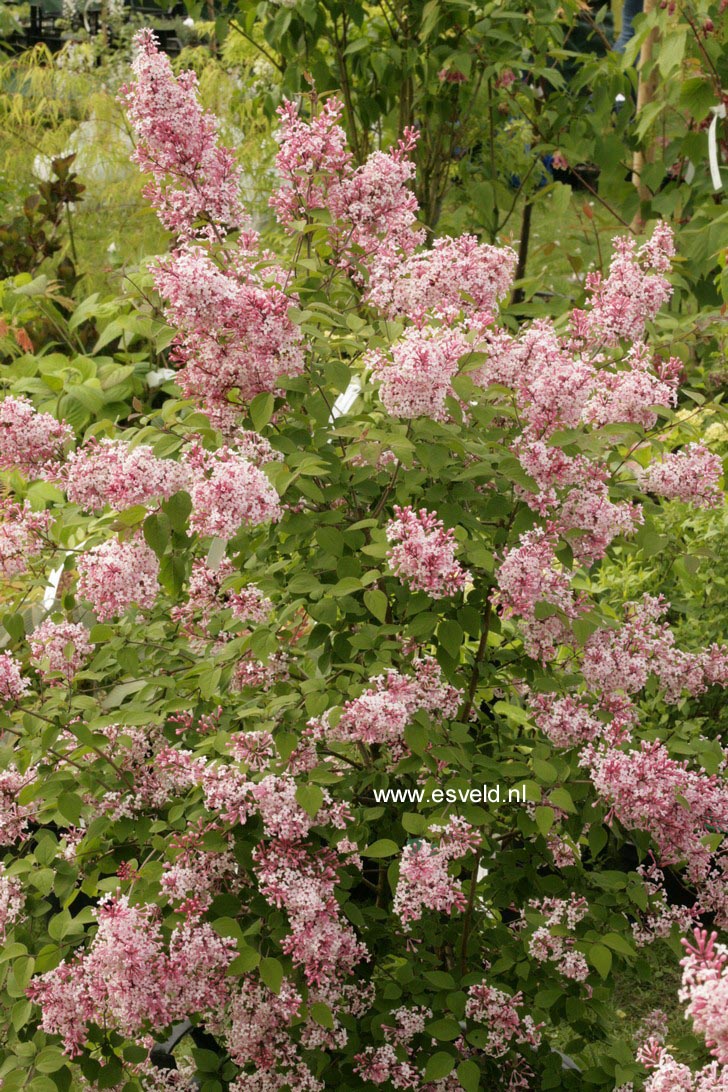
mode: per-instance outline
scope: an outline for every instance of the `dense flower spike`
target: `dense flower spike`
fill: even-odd
[[[643,337],[646,322],[654,318],[661,306],[671,297],[671,286],[663,275],[670,267],[670,260],[675,253],[671,230],[666,224],[659,224],[648,243],[637,250],[634,240],[624,237],[617,239],[608,277],[603,280],[599,274],[588,274],[587,284],[592,294],[587,315],[587,325],[590,343],[612,344],[621,339],[636,341]]]
[[[393,317],[405,317],[420,325],[424,323],[428,313],[450,324],[463,314],[471,326],[477,328],[486,326],[493,321],[498,306],[510,289],[518,257],[512,249],[480,244],[475,236],[466,234],[454,239],[447,236],[434,240],[432,249],[414,254],[393,269],[389,263],[383,263],[381,270],[375,264],[365,297],[372,305]]]
[[[672,759],[660,740],[650,743],[643,741],[639,750],[625,752],[611,748],[594,753],[591,759],[591,777],[600,795],[612,805],[614,814],[626,828],[648,830],[658,847],[661,864],[669,865],[684,861],[694,882],[706,874],[711,854],[703,839],[713,829],[728,830],[728,788],[720,777],[689,769],[686,762]]]
[[[7,702],[18,702],[28,690],[30,685],[29,681],[21,676],[21,666],[9,650],[0,654],[0,701]]]
[[[49,511],[34,512],[26,500],[22,505],[6,499],[0,503],[0,574],[6,581],[26,571],[30,560],[42,551],[45,537],[49,532],[52,515]]]
[[[462,331],[431,327],[406,329],[401,339],[392,346],[391,357],[378,350],[367,357],[367,363],[376,379],[380,381],[380,398],[390,416],[408,419],[423,416],[438,420],[446,419],[445,399],[453,393],[451,382],[458,370],[461,361],[471,348]]]
[[[276,167],[282,183],[270,199],[270,205],[275,211],[279,222],[290,229],[296,221],[305,220],[314,212],[325,209],[330,186],[349,169],[352,157],[347,147],[347,136],[339,123],[343,110],[343,104],[337,97],[331,97],[319,105],[314,99],[316,110],[309,122],[302,119],[295,104],[287,99],[276,109],[281,122],[276,138],[280,146],[276,159]]]
[[[133,157],[142,170],[154,179],[146,190],[165,227],[184,236],[192,235],[202,222],[217,231],[242,226],[245,214],[240,199],[240,169],[231,150],[219,144],[217,118],[203,110],[199,101],[196,75],[190,69],[175,77],[168,57],[159,50],[156,37],[150,29],[142,29],[134,37],[135,56],[132,65],[135,81],[121,89],[120,98],[126,108],[138,141]]]
[[[33,631],[29,638],[32,654],[32,659],[41,674],[53,684],[60,685],[64,679],[69,683],[93,650],[93,646],[89,638],[89,632],[82,624],[65,621],[54,623],[51,619],[47,619]]]
[[[132,447],[124,441],[104,439],[100,441],[93,440],[69,455],[64,471],[64,483],[69,500],[88,510],[99,510],[107,505],[117,510],[167,499],[178,491],[187,488],[188,474],[183,464],[157,458],[150,447],[142,444]]]
[[[464,909],[468,900],[456,880],[447,873],[450,861],[466,856],[480,841],[468,823],[458,817],[453,817],[445,828],[440,828],[441,836],[438,845],[423,840],[406,845],[402,853],[398,882],[392,908],[408,932],[412,922],[420,920],[425,909],[447,913]]]
[[[142,541],[111,539],[80,555],[78,562],[79,579],[78,586],[79,595],[89,601],[98,618],[103,621],[121,614],[134,604],[147,610],[155,604],[159,588],[158,579],[159,563],[153,551]]]
[[[406,582],[412,590],[425,592],[433,598],[441,598],[457,594],[470,578],[470,573],[455,560],[456,541],[452,530],[446,530],[436,514],[423,509],[416,513],[411,507],[394,506],[395,518],[389,521],[386,528],[387,538],[391,546],[387,556],[392,572]]]
[[[535,1047],[540,1045],[541,1035],[530,1016],[522,1016],[518,1010],[524,1006],[522,994],[510,996],[500,990],[481,983],[468,987],[465,1014],[467,1018],[484,1025],[487,1029],[488,1035],[484,1050],[488,1056],[496,1058],[502,1057],[513,1043]]]
[[[28,996],[42,1006],[42,1026],[48,1033],[60,1035],[70,1057],[80,1053],[91,1023],[131,1036],[148,1026],[159,1028],[194,1013],[215,1012],[227,1001],[228,981],[224,975],[235,954],[235,941],[217,936],[207,924],[187,923],[173,932],[168,955],[164,951],[161,929],[155,907],[131,905],[126,896],[108,896],[96,909],[98,928],[90,949],[34,980],[28,990]]]
[[[250,584],[235,592],[232,588],[223,590],[222,585],[237,572],[229,558],[224,558],[216,569],[211,568],[206,559],[196,559],[193,563],[189,586],[189,597],[186,603],[175,606],[172,610],[172,619],[180,622],[184,631],[191,641],[203,647],[213,637],[210,626],[216,614],[223,610],[228,609],[236,621],[244,623],[261,623],[267,620],[274,608],[271,602],[256,585]],[[224,643],[231,635],[219,630],[214,637],[216,641]]]
[[[27,398],[7,395],[0,404],[0,470],[18,470],[27,478],[47,477],[56,474],[64,455],[64,447],[73,435],[70,426],[47,413],[38,412]]]
[[[655,493],[670,500],[679,500],[699,507],[717,507],[723,503],[723,494],[717,485],[723,473],[722,461],[719,456],[710,453],[703,444],[691,443],[684,450],[665,454],[660,462],[651,463],[638,477],[644,491]]]
[[[302,333],[289,317],[289,309],[296,300],[284,292],[276,282],[280,276],[251,244],[242,241],[236,250],[229,250],[225,267],[221,268],[207,249],[197,245],[184,246],[157,264],[154,270],[155,285],[167,302],[165,310],[170,322],[176,329],[174,359],[182,366],[178,380],[186,395],[219,412],[236,409],[229,400],[248,402],[257,394],[276,390],[284,377],[302,374],[304,365]]]
[[[4,865],[0,863],[0,942],[5,943],[8,931],[21,916],[25,902],[25,898],[20,880],[16,877],[8,875]]]
[[[191,528],[202,535],[232,539],[242,526],[251,527],[279,519],[281,514],[277,494],[262,471],[246,459],[224,446],[211,454],[198,449],[195,455],[193,484],[190,490],[192,502]]]

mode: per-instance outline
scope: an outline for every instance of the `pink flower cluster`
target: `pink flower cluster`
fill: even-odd
[[[0,942],[4,944],[8,930],[20,917],[24,908],[25,900],[22,885],[18,878],[8,875],[4,865],[0,862]]]
[[[441,833],[438,845],[421,839],[405,846],[401,855],[399,875],[392,911],[398,916],[407,932],[412,922],[420,920],[425,909],[449,914],[456,910],[463,910],[467,901],[464,894],[454,878],[449,875],[448,866],[451,861],[464,857],[479,844],[479,838],[465,820],[456,816],[451,818],[445,828],[431,828]]]
[[[625,604],[626,622],[617,629],[599,629],[585,642],[582,669],[587,686],[595,692],[609,695],[619,691],[631,694],[643,689],[651,672],[658,676],[666,702],[677,702],[684,691],[696,696],[713,684],[728,684],[728,647],[715,645],[696,653],[684,652],[676,647],[674,635],[668,623],[659,621],[670,606],[664,598],[645,595],[641,601]]]
[[[237,591],[221,586],[238,572],[228,558],[224,558],[216,569],[211,568],[205,559],[197,559],[193,562],[187,602],[173,607],[171,613],[172,620],[180,623],[184,632],[196,647],[204,647],[212,637],[210,626],[216,614],[228,608],[236,621],[248,623],[261,623],[268,620],[274,606],[255,584],[250,584]],[[215,641],[224,642],[231,636],[225,632],[219,632],[215,634]]]
[[[146,192],[166,228],[181,235],[190,236],[200,224],[215,224],[218,230],[243,226],[244,212],[240,199],[240,171],[231,150],[219,144],[217,118],[203,110],[199,100],[196,74],[189,69],[175,78],[168,57],[159,51],[156,38],[150,29],[142,29],[134,37],[135,56],[132,65],[135,81],[121,89],[120,100],[126,108],[137,138],[133,158],[153,179]]]
[[[123,613],[134,603],[143,609],[150,609],[155,603],[159,588],[158,579],[159,563],[153,551],[141,539],[120,541],[116,539],[110,539],[80,555],[77,565],[79,574],[78,589],[79,595],[89,601],[98,618],[103,621]]]
[[[582,600],[575,595],[571,586],[572,574],[561,565],[556,557],[554,537],[542,528],[536,528],[520,535],[520,545],[506,551],[496,576],[498,586],[492,597],[503,617],[515,616],[521,619],[527,653],[545,661],[555,656],[558,645],[568,639],[569,631],[564,619],[575,619],[584,608]],[[539,603],[556,609],[552,612],[539,615],[536,610]]]
[[[513,1046],[520,1045],[538,1048],[541,1042],[540,1026],[535,1025],[532,1016],[522,1016],[519,1011],[524,1005],[522,994],[509,995],[499,989],[480,983],[468,987],[465,1014],[467,1018],[484,1025],[488,1032],[488,1039],[482,1048],[487,1057],[500,1058]]]
[[[42,1009],[41,1026],[45,1032],[62,1037],[65,1051],[72,1057],[80,1053],[91,1023],[131,1037],[150,1027],[161,1029],[173,1021],[195,1014],[216,1014],[228,998],[226,971],[237,951],[234,940],[217,936],[208,924],[189,921],[172,932],[168,955],[164,949],[157,907],[130,905],[127,896],[107,896],[96,909],[98,928],[89,949],[33,980],[26,993]]]
[[[54,685],[61,685],[64,679],[69,683],[85,661],[93,653],[93,645],[90,640],[88,631],[82,624],[65,621],[55,622],[48,618],[37,627],[29,637],[29,642],[32,654],[31,658],[37,667],[42,677]]]
[[[34,782],[37,775],[37,767],[31,767],[22,774],[13,763],[5,769],[0,771],[0,845],[10,845],[27,837],[29,823],[35,820],[37,808],[30,804],[18,804],[18,798],[21,790]]]
[[[69,425],[58,420],[49,414],[38,412],[27,398],[8,395],[0,403],[0,470],[18,470],[27,478],[53,476],[57,471],[64,454],[63,448],[74,436]]]
[[[30,559],[40,553],[43,548],[43,537],[48,533],[51,521],[51,514],[47,511],[34,512],[28,502],[24,501],[22,505],[5,498],[0,504],[0,576],[8,580],[26,571]]]
[[[719,507],[723,501],[723,494],[718,485],[723,473],[722,461],[719,456],[710,453],[702,443],[690,443],[684,450],[665,454],[660,462],[652,463],[639,474],[639,481],[642,489],[670,500],[678,500],[699,507]]]
[[[309,985],[327,989],[335,994],[338,986],[351,975],[357,963],[369,957],[366,946],[358,940],[352,926],[344,919],[335,896],[338,857],[329,849],[311,850],[305,843],[297,841],[295,830],[284,839],[276,838],[254,850],[255,870],[260,890],[273,906],[285,908],[292,931],[281,941],[281,949],[291,957],[294,965],[300,966]],[[326,821],[319,815],[318,822]]]
[[[179,382],[186,396],[197,400],[216,413],[235,412],[229,400],[249,402],[256,394],[277,390],[283,377],[300,375],[304,367],[302,334],[288,316],[289,309],[296,301],[275,284],[278,274],[258,251],[255,242],[239,241],[237,249],[227,249],[223,268],[202,245],[185,245],[158,262],[154,271],[155,286],[166,301],[165,310],[168,320],[178,331],[175,341],[174,358],[182,367]]]
[[[625,752],[612,748],[593,752],[588,758],[593,783],[601,797],[611,803],[613,815],[628,829],[639,829],[648,831],[658,847],[661,864],[668,865],[686,861],[691,881],[699,881],[708,871],[712,851],[702,841],[711,830],[728,831],[728,788],[721,777],[689,769],[686,762],[672,759],[664,744],[657,740],[651,743],[643,741],[639,750]]]
[[[448,417],[444,400],[453,393],[451,382],[457,372],[461,359],[472,349],[461,330],[426,326],[424,328],[410,327],[392,347],[389,354],[378,349],[367,356],[366,363],[380,383],[379,395],[386,410],[391,416],[408,419],[423,416],[443,421]]]
[[[355,1070],[363,1080],[376,1084],[390,1083],[397,1089],[422,1089],[423,1072],[414,1061],[415,1049],[411,1040],[424,1033],[426,1021],[432,1018],[432,1012],[422,1007],[408,1008],[403,1006],[391,1013],[395,1024],[382,1024],[382,1030],[387,1041],[383,1046],[367,1048],[355,1057]]]
[[[462,692],[443,682],[441,669],[432,657],[413,660],[414,675],[407,676],[393,670],[371,680],[372,685],[359,696],[345,703],[337,723],[332,728],[328,712],[320,719],[310,721],[308,727],[313,739],[325,738],[335,740],[388,746],[398,754],[403,746],[404,729],[411,721],[417,711],[422,710],[436,718],[450,719],[456,716]]]
[[[493,321],[499,302],[505,298],[511,286],[517,259],[515,252],[509,247],[498,248],[480,243],[474,235],[465,234],[455,239],[447,236],[434,240],[432,248],[412,255],[394,268],[388,263],[374,266],[364,299],[391,317],[406,317],[420,327],[430,314],[447,323],[454,323],[462,314],[472,328],[480,329]]]
[[[290,230],[296,221],[307,221],[312,213],[325,208],[331,186],[341,178],[350,167],[352,156],[348,149],[345,131],[339,123],[343,112],[343,103],[335,96],[320,104],[314,99],[317,109],[309,121],[303,120],[295,103],[285,99],[277,111],[281,124],[276,136],[280,149],[276,158],[276,167],[282,183],[269,200],[279,222]]]
[[[275,162],[282,182],[270,200],[280,222],[289,229],[298,221],[310,220],[317,210],[327,210],[333,220],[329,233],[335,262],[345,268],[395,265],[403,255],[409,255],[424,238],[424,232],[414,226],[418,209],[416,197],[408,188],[416,169],[408,156],[417,144],[417,133],[407,129],[397,147],[386,153],[377,150],[358,168],[353,170],[344,132],[339,122],[344,106],[338,98],[330,98],[315,112],[310,121],[303,121],[296,106],[287,100],[278,110],[282,123],[277,138],[281,146]]]
[[[653,862],[646,866],[638,866],[637,871],[641,876],[648,899],[647,908],[638,912],[638,919],[632,923],[632,932],[636,946],[641,947],[654,943],[657,939],[669,937],[676,924],[682,933],[693,928],[696,922],[696,914],[694,909],[669,903],[664,884],[664,872]]]
[[[0,701],[7,702],[16,702],[22,699],[30,685],[29,680],[22,677],[20,664],[9,650],[0,654]]]
[[[586,915],[589,909],[587,900],[572,893],[568,899],[550,898],[529,901],[529,907],[545,918],[545,922],[534,931],[529,940],[528,950],[530,955],[539,962],[552,962],[556,964],[557,971],[566,978],[579,982],[584,982],[590,973],[584,955],[575,949],[576,939],[573,935],[576,926]],[[563,935],[565,930],[569,930],[567,935]]]
[[[191,529],[202,535],[229,539],[235,536],[243,525],[251,527],[279,519],[281,514],[278,495],[260,469],[228,447],[224,447],[209,453],[198,447],[189,460],[194,467],[194,482],[190,490],[192,502]]]
[[[620,340],[637,341],[642,338],[647,320],[653,319],[660,308],[671,296],[671,287],[663,274],[668,271],[675,252],[671,230],[667,224],[657,223],[650,240],[637,250],[634,240],[628,237],[617,238],[608,278],[602,279],[601,274],[588,274],[587,285],[591,292],[586,324],[591,345],[601,342],[610,345]]]
[[[447,530],[435,514],[423,508],[417,512],[410,506],[404,507],[394,506],[395,517],[386,524],[386,535],[391,547],[387,554],[390,570],[404,581],[414,591],[424,591],[433,598],[441,598],[454,595],[461,591],[471,576],[455,559],[456,538],[452,530]]]
[[[187,488],[188,474],[183,464],[156,457],[150,446],[142,444],[133,447],[123,440],[93,439],[82,447],[71,453],[64,468],[63,477],[68,499],[86,510],[100,510],[107,505],[117,510],[167,499],[178,491]]]
[[[716,946],[717,934],[696,928],[694,932],[695,945],[682,941],[687,953],[681,962],[683,973],[680,1000],[687,1003],[686,1016],[692,1019],[694,1030],[703,1036],[712,1055],[723,1065],[728,1065],[728,953],[724,946]]]

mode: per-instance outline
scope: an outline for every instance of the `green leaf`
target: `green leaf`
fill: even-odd
[[[587,958],[589,962],[598,972],[603,979],[608,978],[612,964],[612,954],[608,947],[598,943],[590,946],[587,954]]]
[[[268,424],[272,416],[274,408],[274,396],[269,393],[262,393],[255,396],[250,404],[249,413],[251,420],[256,431],[260,431],[264,426]]]
[[[446,620],[440,624],[437,633],[439,643],[454,660],[458,660],[464,635],[461,627],[457,622],[450,620]]]
[[[535,810],[535,820],[538,828],[541,834],[546,837],[552,828],[555,818],[555,812],[551,807],[543,806],[538,806]]]
[[[455,1058],[449,1052],[439,1051],[434,1054],[429,1058],[425,1069],[424,1078],[425,1082],[438,1080],[447,1077],[451,1072],[454,1066]]]
[[[557,787],[549,793],[549,800],[552,805],[564,811],[574,813],[576,809],[574,802],[568,790],[562,787]]]
[[[317,786],[304,784],[299,786],[296,790],[295,796],[297,801],[303,809],[311,818],[315,818],[322,806],[324,801],[323,791]]]
[[[322,1002],[314,1002],[309,1005],[309,1012],[313,1020],[321,1026],[330,1029],[334,1029],[334,1021],[332,1013],[328,1005]]]
[[[374,858],[383,858],[393,856],[399,853],[400,848],[392,839],[379,839],[362,851],[362,855]]]
[[[453,1041],[459,1037],[463,1033],[457,1021],[451,1018],[443,1018],[430,1022],[426,1027],[426,1031],[439,1041]]]
[[[481,1086],[481,1072],[476,1062],[472,1060],[466,1060],[457,1067],[457,1077],[465,1092],[478,1092]]]
[[[494,712],[518,725],[532,725],[532,720],[530,714],[519,706],[500,700],[493,705]]]
[[[384,623],[386,618],[388,603],[387,597],[380,589],[369,589],[363,593],[364,602],[371,614],[380,622]]]
[[[144,523],[143,530],[145,540],[158,558],[162,557],[170,540],[170,526],[169,521],[163,513],[149,515]]]
[[[279,960],[272,957],[266,957],[260,960],[259,972],[262,981],[273,993],[279,994],[283,977],[283,968]]]

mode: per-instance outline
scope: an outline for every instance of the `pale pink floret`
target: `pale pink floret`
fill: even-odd
[[[92,653],[93,649],[88,630],[82,624],[65,621],[55,622],[47,618],[33,631],[29,638],[32,654],[31,658],[42,676],[50,681],[52,685],[60,685],[64,679],[69,682]]]
[[[80,555],[77,568],[79,573],[78,594],[90,602],[98,618],[103,621],[123,613],[133,604],[145,609],[151,608],[155,603],[159,589],[158,577],[159,563],[153,551],[141,540],[120,541],[116,539],[111,539]]]
[[[386,533],[390,546],[387,556],[392,572],[406,582],[413,591],[424,591],[433,598],[441,598],[457,594],[470,578],[470,573],[455,560],[456,541],[452,530],[447,530],[435,514],[423,508],[416,512],[413,508],[394,506],[395,518],[389,521],[386,527]]]

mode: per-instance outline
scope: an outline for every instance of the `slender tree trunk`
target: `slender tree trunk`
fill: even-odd
[[[657,67],[653,62],[656,56],[659,42],[659,30],[655,27],[649,34],[642,45],[639,62],[639,71],[636,110],[637,121],[645,107],[655,99],[658,87]],[[646,149],[640,148],[633,153],[632,179],[640,198],[640,203],[650,201],[651,194],[643,180],[644,167],[654,159],[654,144],[651,140]],[[657,0],[644,0],[644,14],[650,14],[657,6]],[[640,209],[636,214],[632,226],[635,230],[639,230],[643,223]],[[649,74],[645,75],[646,68],[650,68]]]

